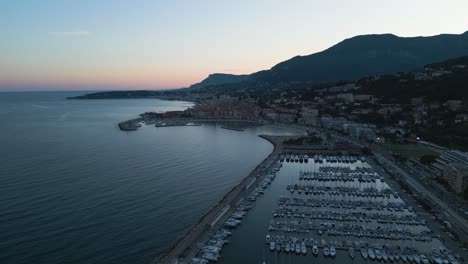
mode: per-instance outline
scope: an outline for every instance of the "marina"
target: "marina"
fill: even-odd
[[[426,221],[416,213],[412,207],[402,200],[398,190],[394,189],[388,185],[384,176],[378,174],[367,162],[366,158],[357,156],[307,155],[281,154],[263,180],[249,193],[242,200],[220,228],[215,232],[205,244],[198,244],[200,251],[190,262],[195,263],[317,263],[321,262],[340,263],[386,262],[391,263],[460,263],[432,232],[426,225]]]

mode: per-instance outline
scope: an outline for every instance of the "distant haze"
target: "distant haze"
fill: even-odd
[[[468,30],[466,15],[468,4],[466,0],[437,1],[433,0],[395,1],[348,0],[310,1],[243,1],[153,1],[149,0],[125,1],[102,0],[66,1],[1,1],[0,6],[0,91],[13,90],[88,90],[153,89],[187,87],[202,80],[212,73],[247,74],[270,68],[280,62],[298,55],[306,55],[321,51],[347,38],[364,34],[391,33],[400,36],[427,36],[445,33],[459,34]]]

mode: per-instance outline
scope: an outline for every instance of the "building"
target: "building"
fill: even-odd
[[[295,114],[287,113],[279,113],[278,116],[278,121],[282,123],[293,123],[295,120],[296,116]]]
[[[444,103],[444,106],[447,106],[450,110],[455,111],[459,110],[462,106],[462,101],[460,100],[449,100]]]
[[[373,97],[372,95],[368,94],[356,94],[358,95],[354,95],[354,99],[358,101],[368,101],[372,99]]]
[[[451,187],[456,193],[460,193],[464,191],[464,189],[468,187],[468,154],[457,150],[450,150],[446,151],[438,158],[433,166],[441,171],[443,178],[448,182]]]
[[[457,114],[455,118],[455,121],[453,122],[458,123],[468,122],[468,115],[466,114]]]
[[[302,110],[302,116],[300,120],[298,121],[302,124],[307,125],[313,125],[313,126],[317,125],[317,123],[319,112],[317,109],[307,108],[308,107],[303,107]]]
[[[338,100],[342,100],[348,103],[350,103],[354,102],[354,97],[352,93],[341,93],[336,96],[336,97]]]
[[[445,167],[445,168],[443,172],[443,177],[448,183],[455,193],[459,194],[463,192],[468,185],[468,167],[462,165],[458,163],[452,163]]]

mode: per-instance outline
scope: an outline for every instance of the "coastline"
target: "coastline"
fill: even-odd
[[[151,119],[146,119],[142,117],[132,119],[128,120],[118,123],[119,129],[123,131],[135,131],[139,129],[142,125],[142,123],[146,125],[153,125],[156,127],[164,127],[187,126],[192,126],[201,125],[198,123],[223,122],[230,122],[249,123],[255,125],[265,125],[266,123],[261,121],[253,120],[218,118],[211,118],[213,119],[205,118],[165,118]],[[222,126],[221,128],[231,130],[240,131],[244,131],[244,129],[240,128],[226,126]]]
[[[201,240],[209,238],[208,234],[224,223],[221,219],[228,216],[235,210],[236,206],[230,206],[237,203],[245,192],[248,192],[256,186],[266,175],[266,170],[278,160],[279,156],[283,151],[282,137],[276,136],[259,135],[259,137],[265,139],[273,145],[273,150],[265,159],[252,170],[249,175],[242,180],[239,184],[235,186],[212,208],[204,215],[191,227],[183,234],[177,238],[169,249],[164,253],[153,260],[152,263],[170,264],[177,263],[181,260],[181,255],[186,260],[190,260],[198,251],[193,245]]]
[[[259,163],[251,172],[229,191],[195,223],[175,239],[172,245],[150,263],[161,263],[165,264],[180,263],[190,263],[191,259],[199,252],[198,244],[203,244],[208,241],[215,230],[221,228],[226,220],[237,209],[237,204],[241,202],[246,193],[251,192],[264,178],[267,174],[269,170],[279,159],[280,154],[284,152],[287,146],[283,145],[283,140],[296,137],[297,136],[280,136],[258,135],[262,139],[266,140],[272,144],[273,148],[272,152]],[[265,121],[228,118],[205,118],[183,117],[150,118],[141,116],[136,118],[125,121],[118,124],[120,130],[125,131],[137,131],[143,124],[158,127],[193,126],[197,126],[201,123],[220,122],[236,122],[257,125],[266,125]],[[226,125],[222,125],[221,128],[229,130],[243,132],[244,128]],[[299,129],[307,132],[306,128],[300,127],[293,127]],[[291,127],[286,125],[276,124],[280,127]]]

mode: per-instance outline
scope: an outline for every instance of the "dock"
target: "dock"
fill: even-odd
[[[274,148],[271,154],[259,164],[241,183],[236,186],[223,197],[221,201],[206,214],[184,234],[178,238],[168,251],[155,259],[152,263],[157,264],[169,264],[189,262],[194,255],[199,252],[194,245],[198,242],[202,243],[207,241],[210,237],[209,232],[224,221],[220,221],[230,215],[236,208],[235,204],[244,197],[245,194],[266,176],[267,168],[273,165],[279,159],[279,155],[283,152],[283,137],[260,135],[259,137],[263,138],[273,144]],[[186,261],[181,260],[182,256]],[[210,223],[214,223],[213,227]]]

